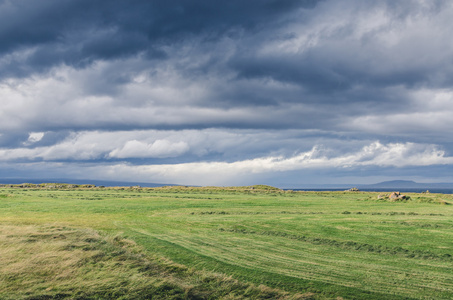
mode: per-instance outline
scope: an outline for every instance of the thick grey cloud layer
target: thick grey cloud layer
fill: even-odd
[[[184,175],[221,184],[237,183],[232,179],[281,183],[282,178],[297,184],[297,176],[321,183],[332,174],[341,182],[341,177],[354,179],[353,173],[360,170],[359,178],[370,176],[420,178],[411,168],[424,169],[424,180],[438,179],[451,180],[453,111],[453,42],[450,37],[453,30],[453,4],[449,1],[360,1],[356,0],[294,1],[231,1],[221,2],[196,0],[144,1],[2,0],[0,6],[0,157],[6,177],[41,171],[59,176],[84,177],[84,169],[98,178],[120,179],[133,178],[143,181],[160,181],[185,183]]]

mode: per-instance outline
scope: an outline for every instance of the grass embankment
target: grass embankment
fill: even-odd
[[[6,279],[0,287],[0,299],[15,291],[21,297],[55,296],[106,298],[145,298],[151,295],[163,298],[260,298],[371,299],[397,299],[418,298],[450,299],[453,292],[453,230],[453,205],[439,205],[453,202],[450,195],[424,194],[409,194],[410,199],[402,202],[392,202],[378,198],[378,194],[355,192],[286,192],[264,186],[233,188],[191,188],[173,187],[150,189],[91,189],[69,190],[37,189],[0,189],[0,210],[2,250],[10,254],[9,260],[2,260],[1,273]],[[16,263],[11,253],[19,253]],[[16,268],[15,263],[23,265]]]

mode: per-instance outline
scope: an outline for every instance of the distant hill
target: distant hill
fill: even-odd
[[[355,187],[362,191],[390,191],[413,192],[423,192],[427,190],[431,192],[440,193],[444,193],[453,194],[453,183],[419,183],[414,181],[408,180],[394,180],[390,181],[386,181],[373,184],[354,184],[356,183],[348,184],[300,184],[296,186],[290,187],[282,187],[286,189],[301,190],[348,190],[351,188]]]
[[[46,183],[57,183],[80,184],[92,184],[98,186],[104,186],[108,187],[117,186],[132,186],[151,187],[174,186],[178,184],[168,184],[152,183],[138,182],[116,181],[99,180],[83,179],[65,179],[61,178],[39,179],[15,178],[0,178],[0,184],[14,184],[31,183],[35,184]]]
[[[403,189],[401,188],[409,189],[413,188],[418,189],[422,189],[445,188],[445,189],[449,188],[453,188],[453,183],[418,183],[414,181],[404,180],[395,180],[391,181],[386,181],[374,184],[366,185],[359,185],[359,188],[366,189],[377,188],[381,189],[386,188]]]
[[[386,181],[374,184],[365,185],[361,185],[361,187],[367,187],[386,188],[416,188],[420,186],[421,184],[414,181],[404,180],[394,180],[392,181]]]

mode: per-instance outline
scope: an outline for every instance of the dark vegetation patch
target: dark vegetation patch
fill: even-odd
[[[370,201],[370,200],[379,201],[391,202],[404,203],[425,203],[445,205],[450,205],[452,200],[451,195],[437,194],[427,194],[425,193],[421,194],[415,193],[410,195],[403,195],[398,192],[394,192],[390,194],[378,194],[377,197],[369,196],[361,200]]]
[[[420,196],[422,197],[414,197],[414,200],[420,203],[429,203],[445,205],[450,205],[451,203],[447,201],[446,200],[439,197],[431,198],[433,197],[426,197]]]
[[[296,240],[316,245],[323,245],[335,247],[346,250],[358,251],[389,255],[396,255],[408,258],[421,259],[433,259],[443,261],[453,261],[452,255],[448,254],[439,254],[426,250],[411,250],[400,247],[391,247],[380,245],[376,245],[365,243],[361,243],[353,241],[342,241],[326,238],[310,237],[302,235],[299,235],[276,231],[267,230],[257,231],[249,230],[245,228],[235,227],[231,228],[220,228],[217,230],[224,232],[228,232],[251,235],[272,236],[285,238],[293,240]]]
[[[321,215],[326,214],[325,212],[315,211],[307,211],[303,212],[297,211],[263,212],[257,211],[234,211],[230,212],[224,211],[203,211],[199,212],[191,212],[190,215],[278,215],[282,214],[293,215]],[[426,214],[422,214],[414,212],[374,212],[358,211],[354,212],[348,211],[344,211],[338,214],[347,215],[351,214],[362,215],[373,215],[396,216],[405,216],[403,215],[412,216],[444,216],[444,214],[432,213]]]
[[[203,211],[201,212],[192,212],[189,214],[194,215],[277,215],[281,214],[296,215],[309,215],[324,214],[324,212],[302,212],[292,211],[294,212],[289,211],[271,212],[249,211],[235,211],[231,212],[221,211]]]
[[[444,214],[435,213],[423,214],[418,213],[414,212],[366,212],[358,211],[356,212],[344,211],[340,213],[343,214],[348,214],[367,215],[376,215],[395,216],[401,216],[405,215],[410,216],[444,216]]]
[[[396,222],[382,221],[378,223],[385,224],[400,225],[417,228],[424,228],[428,229],[439,228],[452,228],[453,226],[453,224],[450,225],[446,224],[433,224],[429,223],[413,222],[406,221]]]

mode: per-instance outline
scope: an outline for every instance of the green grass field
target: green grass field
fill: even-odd
[[[378,199],[378,193],[348,192],[286,192],[259,186],[254,188],[195,188],[173,187],[149,189],[56,189],[0,188],[0,299],[220,299],[453,299],[453,204],[453,195],[431,194],[409,194],[410,200],[392,202],[386,199]]]

